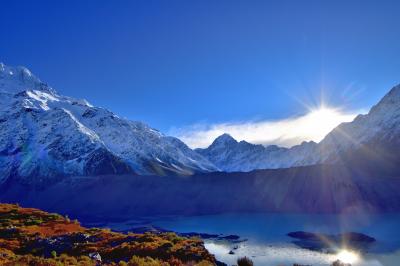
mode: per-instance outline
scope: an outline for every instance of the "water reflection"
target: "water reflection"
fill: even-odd
[[[327,266],[338,259],[351,262],[352,266],[398,266],[400,259],[400,214],[383,215],[323,215],[279,214],[221,214],[219,215],[212,215],[185,217],[155,217],[145,222],[161,228],[182,233],[192,232],[213,234],[238,235],[243,239],[249,239],[245,242],[235,243],[224,241],[206,240],[206,247],[211,253],[215,254],[217,259],[231,265],[235,264],[237,258],[246,256],[251,258],[257,266],[274,266],[281,265],[290,266],[296,263],[305,265],[322,266]],[[298,243],[292,242],[293,238],[288,237],[288,233],[297,231],[312,232],[320,232],[317,236],[330,241],[314,241],[311,237],[312,247],[308,247],[299,239]],[[136,223],[129,222],[114,224],[107,224],[107,227],[120,230],[126,230],[141,225],[143,221]],[[367,235],[377,240],[371,243],[363,241],[368,245],[357,245],[349,240],[349,235],[345,232],[356,232],[365,234],[365,236],[358,235],[350,235],[352,239],[361,239],[368,240]],[[326,245],[321,245],[322,248],[315,248],[316,244],[330,243],[327,249]],[[351,250],[357,250],[357,259],[352,255]]]
[[[179,232],[191,232],[231,234],[236,234],[249,241],[240,244],[236,250],[233,244],[209,241],[205,245],[220,260],[232,266],[238,257],[248,256],[258,265],[263,266],[292,265],[294,263],[317,266],[327,266],[338,259],[352,261],[352,266],[398,266],[400,259],[400,215],[383,215],[371,216],[354,214],[349,217],[342,215],[305,215],[295,214],[291,215],[281,214],[223,214],[192,217],[181,217],[159,220],[155,224],[161,227]],[[301,231],[308,232],[319,232],[328,237],[330,245],[315,249],[315,240],[311,248],[303,245],[305,241],[300,241],[296,244],[287,234],[291,232]],[[368,240],[367,235],[377,240],[372,242],[349,241],[347,232],[356,232],[366,234],[361,238]],[[349,250],[359,250],[356,258]],[[359,239],[360,234],[350,236]],[[347,252],[340,252],[342,246]],[[344,234],[346,241],[342,241]],[[229,254],[231,250],[235,254]]]
[[[205,246],[211,253],[215,254],[217,259],[226,263],[229,265],[235,265],[237,258],[247,256],[251,258],[256,266],[272,266],[283,265],[290,266],[296,263],[304,265],[323,266],[328,266],[338,259],[346,263],[351,263],[352,266],[397,266],[400,258],[400,251],[392,254],[378,255],[379,256],[368,254],[364,258],[362,255],[355,252],[344,250],[336,254],[326,253],[299,248],[295,246],[273,245],[259,245],[249,242],[239,247],[234,254],[228,254],[233,248],[228,244],[224,243],[206,242]]]

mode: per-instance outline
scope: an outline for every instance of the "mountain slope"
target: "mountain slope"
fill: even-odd
[[[55,180],[64,176],[79,175],[119,174],[129,173],[166,175],[171,174],[188,175],[198,172],[216,171],[216,167],[206,159],[189,148],[182,142],[175,138],[166,136],[143,123],[130,121],[119,117],[108,110],[90,105],[87,101],[72,98],[59,95],[56,91],[38,79],[28,69],[21,67],[9,67],[0,63],[0,182],[10,178],[16,178],[28,183],[41,181],[49,178]]]
[[[365,115],[359,115],[351,122],[341,124],[329,133],[320,143],[308,142],[289,148],[278,147],[273,145],[265,147],[261,145],[250,144],[244,141],[238,142],[226,134],[219,137],[206,149],[196,149],[197,152],[207,158],[222,170],[230,172],[237,171],[250,171],[256,169],[267,169],[286,168],[290,167],[312,165],[320,163],[348,163],[356,160],[360,161],[364,159],[373,160],[385,160],[394,164],[399,161],[396,150],[400,147],[400,84],[390,90],[386,96]]]
[[[237,212],[237,213],[258,212],[311,213],[347,213],[362,212],[369,213],[400,212],[400,176],[360,167],[350,169],[344,165],[315,165],[283,169],[274,169],[232,173],[218,172],[195,175],[186,178],[149,176],[145,177],[127,175],[72,178],[42,189],[37,189],[15,183],[5,187],[0,186],[0,202],[18,202],[23,205],[37,207],[53,212],[68,213],[84,220],[104,221],[112,218],[117,220],[132,219],[132,217],[166,215],[196,215]],[[107,195],[107,197],[98,197],[98,195]]]
[[[352,122],[346,123],[342,123],[326,136],[319,144],[319,148],[330,152],[323,155],[322,160],[326,160],[332,158],[337,160],[340,158],[334,158],[353,150],[364,149],[366,153],[377,153],[379,149],[370,150],[371,146],[378,148],[379,144],[384,149],[388,144],[394,148],[400,146],[400,84],[390,90],[376,105],[372,107],[368,114],[364,115],[358,115]]]

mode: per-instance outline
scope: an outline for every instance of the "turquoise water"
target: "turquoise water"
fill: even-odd
[[[194,216],[188,217],[148,218],[147,223],[169,230],[184,233],[190,232],[231,235],[239,235],[241,239],[247,239],[247,241],[236,243],[226,241],[206,240],[205,244],[207,249],[215,255],[217,259],[230,265],[234,264],[238,257],[247,256],[253,260],[256,266],[264,266],[291,265],[295,263],[318,266],[329,265],[338,258],[338,253],[344,249],[354,252],[349,248],[341,246],[332,246],[329,251],[314,251],[302,248],[295,244],[293,239],[286,234],[293,231],[303,231],[333,234],[344,232],[359,232],[373,237],[378,241],[361,251],[356,251],[352,262],[352,266],[400,266],[400,214],[386,215],[365,215],[361,214],[345,215],[311,215],[289,214],[222,214],[217,215]],[[142,223],[134,220],[129,222],[106,225],[114,229],[127,230],[132,226]],[[236,254],[230,256],[231,249]]]
[[[220,260],[230,265],[236,261],[237,257],[246,256],[251,257],[256,265],[290,265],[297,263],[315,265],[328,265],[338,258],[337,254],[345,247],[333,246],[331,253],[303,249],[291,242],[295,239],[289,238],[286,234],[293,231],[304,231],[326,233],[330,234],[350,231],[362,233],[374,237],[377,241],[366,250],[356,252],[358,258],[351,264],[358,266],[400,266],[400,215],[365,215],[359,214],[355,215],[319,215],[255,214],[222,214],[214,215],[187,217],[179,217],[167,218],[154,221],[154,225],[167,229],[179,232],[196,232],[218,234],[235,234],[248,241],[239,244],[217,241],[206,241],[206,247]],[[228,254],[230,250],[234,251],[234,255]],[[236,245],[237,249],[233,250]]]

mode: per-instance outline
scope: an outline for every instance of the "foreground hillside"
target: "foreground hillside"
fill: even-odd
[[[72,221],[67,217],[42,211],[37,209],[25,208],[10,204],[0,204],[0,265],[44,265],[48,266],[59,265],[147,265],[156,266],[161,265],[165,266],[172,265],[176,266],[183,265],[215,265],[215,258],[205,249],[202,241],[198,239],[191,239],[180,237],[173,233],[149,234],[122,234],[103,229],[87,228],[80,225],[78,221]]]

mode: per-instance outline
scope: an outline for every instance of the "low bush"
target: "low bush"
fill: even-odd
[[[237,261],[238,266],[252,266],[254,265],[252,260],[247,257],[241,257],[243,258],[239,258]]]

